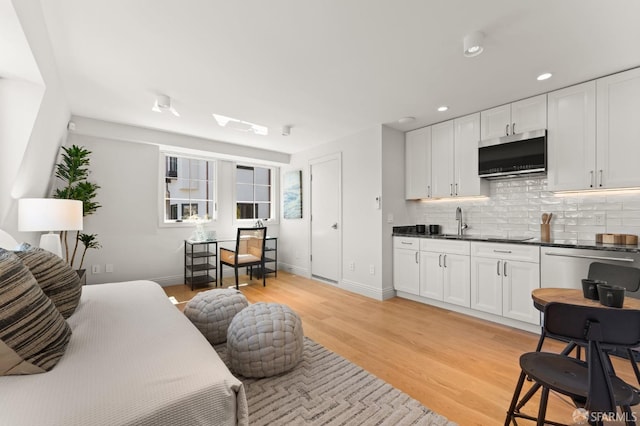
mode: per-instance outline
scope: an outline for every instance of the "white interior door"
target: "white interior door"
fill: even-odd
[[[341,242],[340,187],[341,189],[340,159],[338,155],[312,160],[310,164],[311,186],[311,272],[312,276],[325,280],[337,283],[340,278]]]

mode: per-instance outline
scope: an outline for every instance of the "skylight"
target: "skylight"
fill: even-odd
[[[268,127],[260,125],[246,121],[233,118],[213,113],[213,116],[219,126],[234,129],[239,131],[248,132],[252,132],[257,135],[261,135],[265,136],[268,135]]]

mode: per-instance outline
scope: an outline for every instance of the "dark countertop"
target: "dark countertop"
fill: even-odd
[[[544,247],[571,248],[576,249],[584,249],[640,253],[640,247],[637,245],[628,245],[597,243],[593,241],[567,240],[558,239],[547,242],[543,242],[538,238],[532,238],[524,240],[520,238],[492,237],[477,235],[467,235],[459,236],[450,234],[438,235],[421,234],[416,232],[415,226],[398,226],[393,228],[393,236],[410,237],[433,239],[469,241],[499,243],[519,244],[534,245]]]

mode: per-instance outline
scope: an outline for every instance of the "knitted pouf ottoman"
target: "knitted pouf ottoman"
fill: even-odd
[[[235,315],[248,306],[248,302],[244,295],[239,291],[235,289],[215,289],[199,293],[188,302],[184,310],[185,314],[207,339],[211,344],[216,344],[225,342],[227,335],[227,330]]]
[[[232,371],[245,377],[261,378],[276,375],[290,370],[295,367],[302,357],[303,347],[303,332],[301,320],[297,314],[286,305],[260,302],[247,307],[234,317],[228,329],[227,336],[227,356],[230,361]]]

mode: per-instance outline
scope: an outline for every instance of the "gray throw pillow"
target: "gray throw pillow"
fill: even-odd
[[[11,375],[40,373],[51,370],[63,355],[71,336],[71,329],[51,301],[42,291],[27,267],[11,252],[0,249],[0,375]]]
[[[15,253],[22,262],[26,265],[37,281],[44,293],[48,296],[65,319],[71,316],[79,304],[81,293],[81,285],[79,277],[76,271],[71,268],[65,261],[56,255],[48,251],[39,248],[35,248],[23,243]]]

